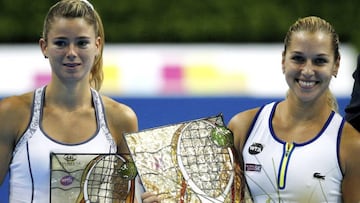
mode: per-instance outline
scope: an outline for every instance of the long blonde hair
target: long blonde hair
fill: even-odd
[[[42,37],[47,43],[48,34],[52,24],[57,17],[72,18],[82,18],[86,20],[90,25],[93,25],[96,34],[101,40],[100,46],[100,50],[99,54],[95,58],[93,66],[90,73],[90,77],[89,81],[91,86],[96,90],[100,90],[103,80],[104,76],[103,71],[103,51],[104,47],[105,39],[104,29],[102,21],[99,15],[92,5],[88,1],[84,0],[61,0],[52,6],[49,10],[45,18],[43,28]]]
[[[327,103],[335,112],[339,112],[339,108],[337,100],[335,96],[330,90],[331,89],[328,89],[327,94]]]

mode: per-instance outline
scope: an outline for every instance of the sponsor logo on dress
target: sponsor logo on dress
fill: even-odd
[[[259,164],[252,164],[246,163],[245,166],[245,170],[248,171],[261,172],[261,170],[262,166]]]
[[[320,174],[322,173],[316,172],[313,174],[313,177],[318,179],[325,180],[325,175]]]
[[[260,143],[254,143],[249,147],[248,151],[250,154],[255,155],[261,153],[263,149],[263,145]]]

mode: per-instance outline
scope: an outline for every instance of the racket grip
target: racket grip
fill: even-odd
[[[130,190],[128,195],[126,199],[126,203],[132,203],[134,202],[135,194],[135,179],[132,179],[131,182]]]

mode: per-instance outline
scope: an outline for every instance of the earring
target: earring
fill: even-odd
[[[45,55],[44,54],[44,58],[47,59],[49,57]]]

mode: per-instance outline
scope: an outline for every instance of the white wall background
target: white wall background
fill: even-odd
[[[287,88],[281,69],[281,53],[283,49],[282,44],[189,44],[182,45],[166,44],[128,45],[119,44],[106,44],[104,54],[104,61],[105,81],[102,89],[103,93],[116,96],[217,96],[250,96],[271,97],[283,96]],[[2,71],[0,75],[0,96],[19,94],[33,89],[48,82],[50,78],[50,69],[48,60],[43,57],[39,47],[35,45],[0,45],[0,62]],[[351,93],[353,83],[352,74],[356,65],[356,58],[357,54],[351,45],[341,45],[341,63],[338,77],[333,79],[331,88],[335,95],[342,97],[348,97]],[[168,72],[165,70],[173,70]]]

